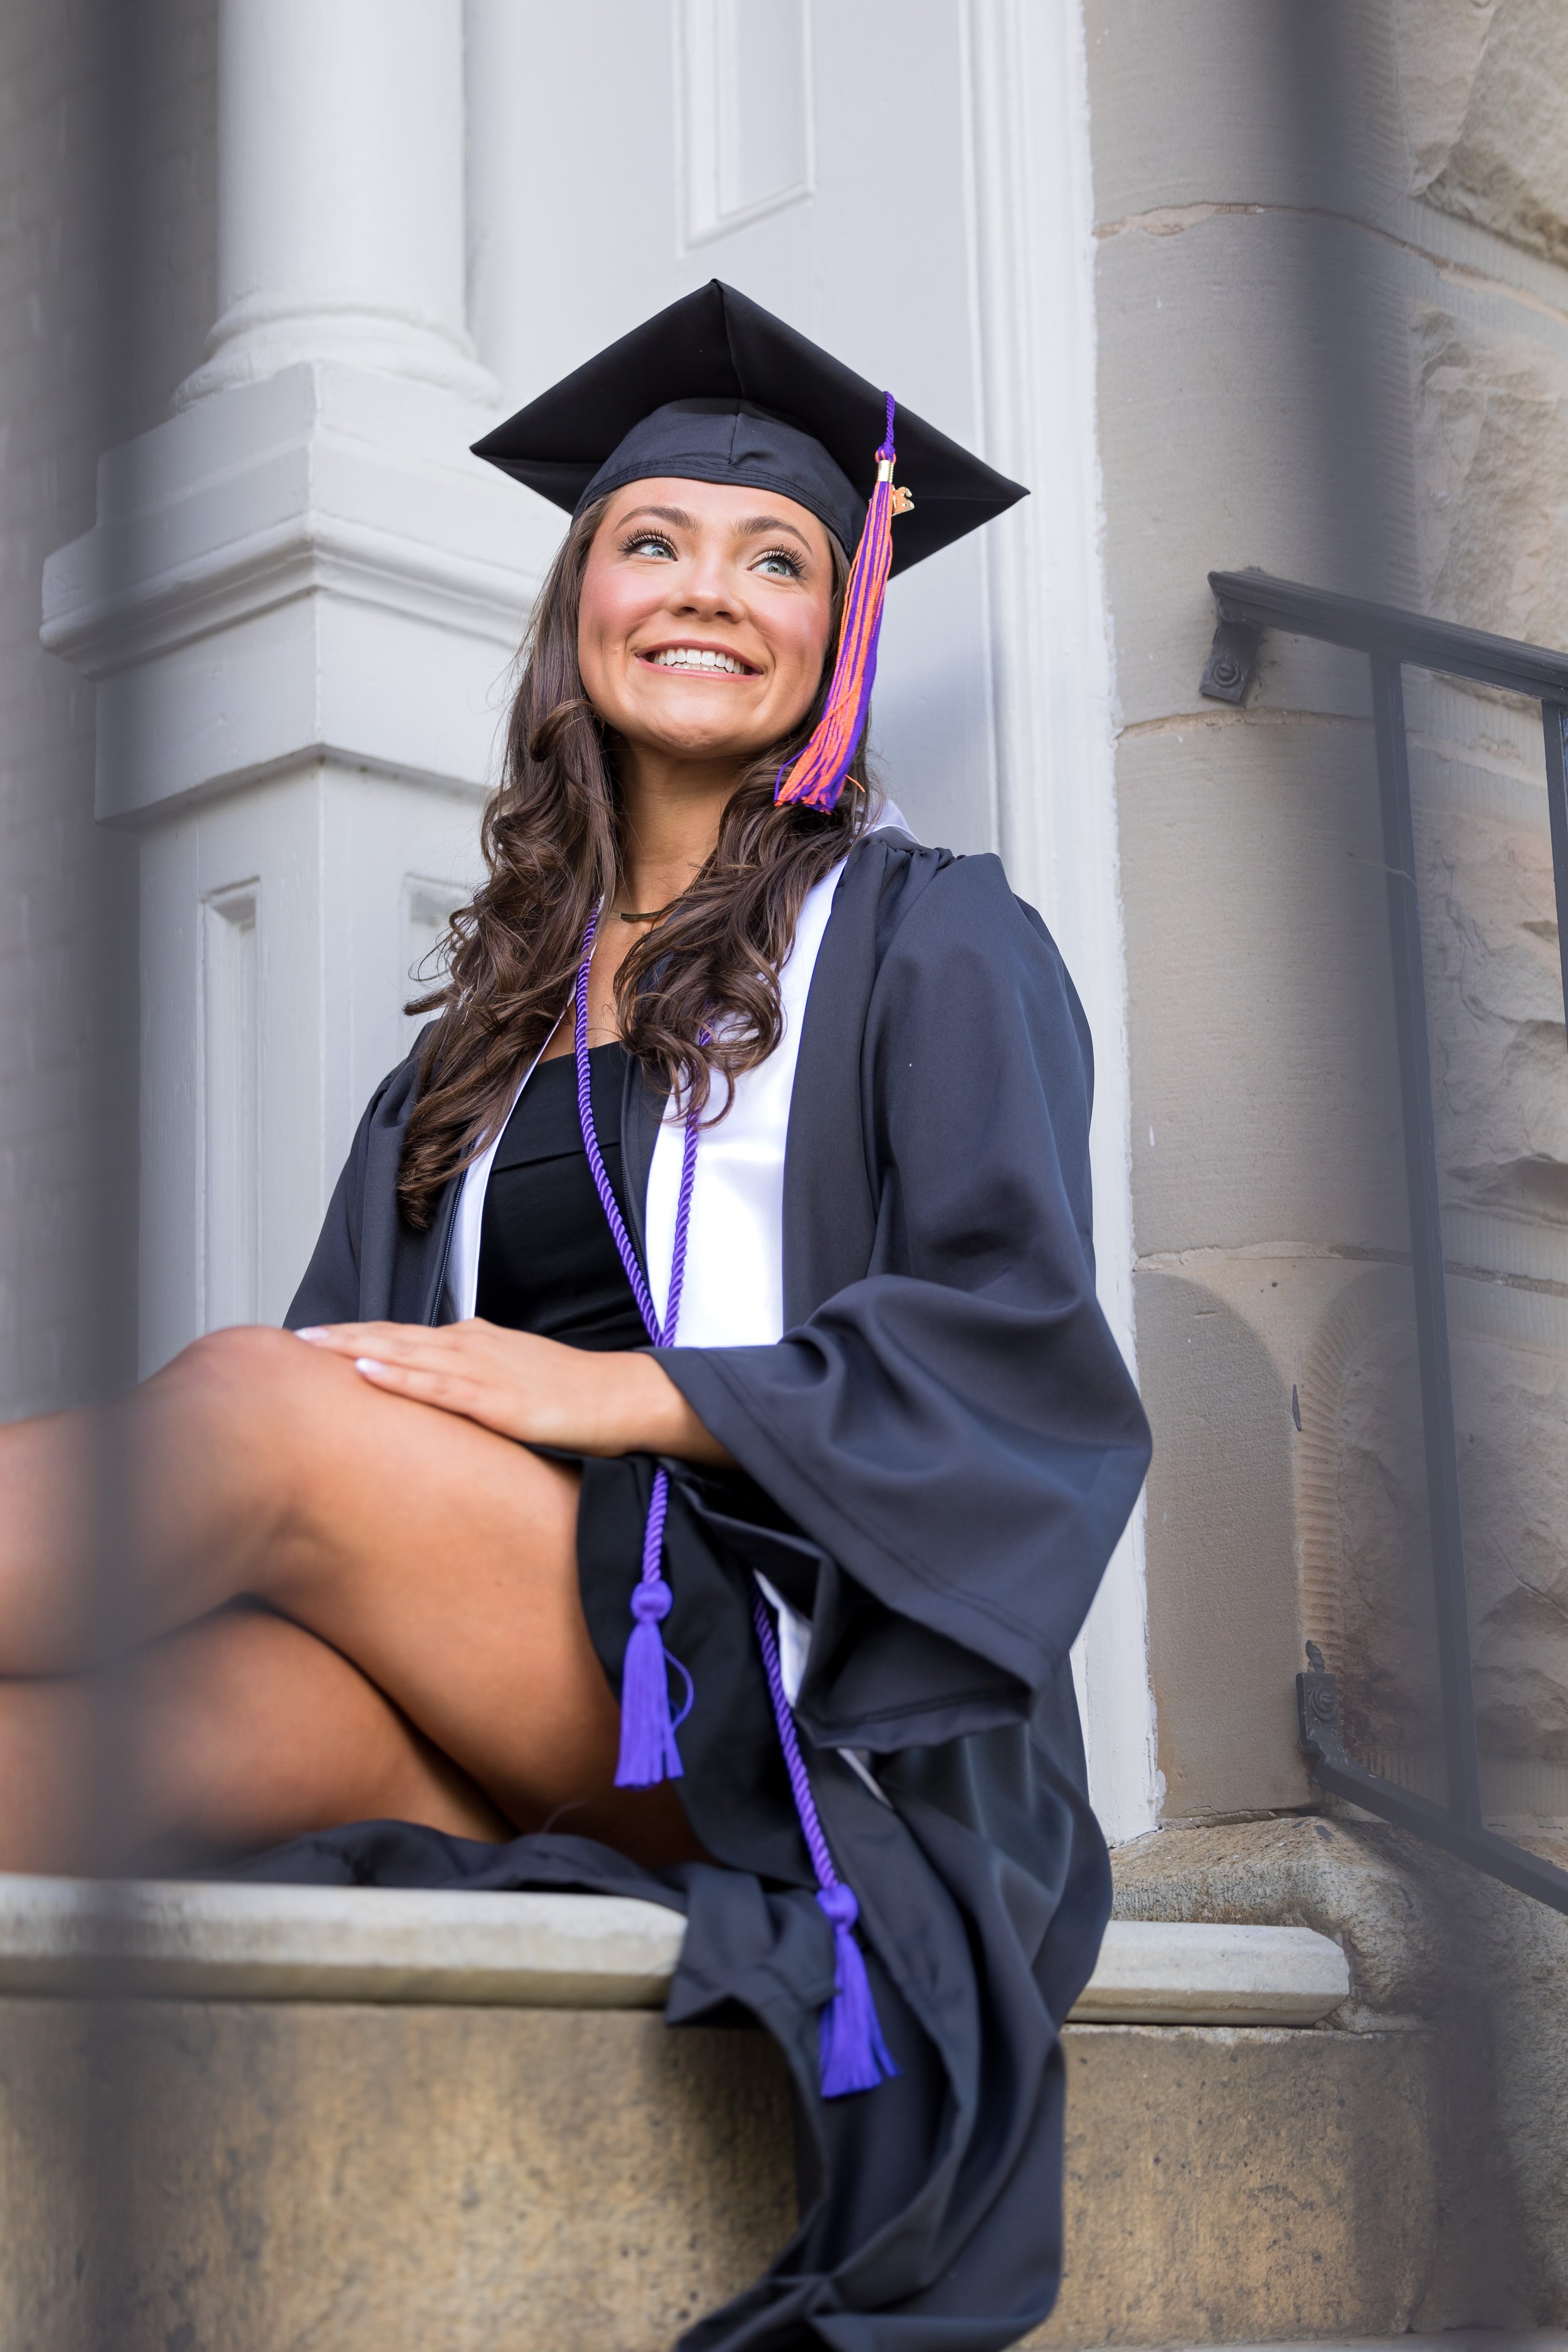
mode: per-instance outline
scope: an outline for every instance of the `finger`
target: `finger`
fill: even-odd
[[[364,1355],[379,1360],[439,1365],[456,1360],[493,1366],[499,1356],[521,1362],[535,1357],[562,1356],[574,1360],[577,1352],[535,1335],[502,1328],[477,1318],[440,1326],[385,1321],[302,1327],[295,1334],[314,1346],[353,1357]]]
[[[428,1333],[432,1327],[417,1324],[403,1324],[387,1321],[350,1322],[297,1328],[295,1336],[318,1346],[327,1346],[342,1350],[353,1348],[363,1353],[379,1342],[395,1342],[400,1338]]]
[[[454,1343],[449,1327],[436,1328],[418,1325],[369,1324],[321,1327],[298,1333],[316,1347],[355,1359],[364,1356],[379,1361],[440,1366],[463,1354],[462,1342]]]
[[[363,1356],[354,1359],[354,1368],[373,1387],[472,1420],[504,1435],[514,1436],[519,1433],[510,1425],[515,1414],[515,1402],[477,1381],[444,1371],[390,1364],[384,1360]]]
[[[302,1328],[296,1332],[296,1336],[321,1352],[332,1352],[350,1357],[364,1354],[374,1346],[386,1347],[385,1339],[370,1326],[329,1326]]]

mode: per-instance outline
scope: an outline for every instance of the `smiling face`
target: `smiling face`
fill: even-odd
[[[651,479],[630,484],[613,496],[590,549],[579,603],[579,665],[585,693],[602,719],[633,748],[681,759],[742,762],[789,735],[811,706],[820,681],[832,621],[833,562],[826,530],[804,506],[769,492],[683,479]]]

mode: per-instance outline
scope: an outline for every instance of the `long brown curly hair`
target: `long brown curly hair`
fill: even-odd
[[[545,1045],[570,996],[590,911],[616,887],[623,866],[623,813],[610,735],[584,695],[577,659],[579,599],[590,549],[607,499],[575,517],[542,586],[521,654],[521,677],[509,714],[501,781],[482,818],[481,845],[489,877],[470,904],[452,917],[441,950],[442,982],[405,1009],[440,1013],[422,1048],[419,1097],[406,1130],[397,1190],[402,1213],[413,1227],[427,1227],[443,1186],[485,1148],[509,1107],[520,1066]],[[866,827],[872,800],[862,739],[837,808],[828,815],[773,801],[777,769],[804,744],[826,704],[848,565],[832,534],[833,622],[817,695],[793,733],[752,761],[725,807],[714,851],[689,887],[624,959],[615,982],[618,1026],[628,1050],[700,1113],[708,1106],[716,1072],[731,1081],[772,1053],[783,1030],[778,980],[805,895]]]

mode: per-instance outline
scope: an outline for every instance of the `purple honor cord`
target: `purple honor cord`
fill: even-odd
[[[838,1877],[818,1815],[784,1679],[774,1631],[761,1592],[752,1592],[754,1620],[795,1807],[818,1882],[817,1902],[834,1927],[836,1954],[835,1993],[819,2018],[820,2085],[825,2099],[872,2088],[899,2072],[881,2033],[864,1958],[853,1933],[859,1907],[852,1889]]]
[[[868,2089],[898,2072],[880,2032],[863,1956],[853,1934],[859,1909],[852,1890],[838,1877],[817,1812],[783,1677],[774,1631],[760,1592],[755,1592],[753,1613],[776,1725],[799,1820],[818,1884],[817,1901],[835,1929],[836,1990],[820,2020],[821,2088],[825,2098]],[[668,1475],[661,1465],[656,1468],[646,1526],[640,1577],[631,1604],[635,1621],[623,1671],[621,1744],[615,1785],[643,1788],[684,1774],[675,1734],[693,1705],[692,1678],[664,1645],[659,1627],[672,1607],[672,1593],[662,1573],[663,1536],[668,1504]],[[587,1021],[589,979],[598,921],[596,909],[586,926],[574,996],[574,1047],[579,1117],[584,1150],[602,1207],[650,1341],[658,1348],[675,1343],[687,1254],[700,1129],[695,1115],[687,1116],[666,1315],[661,1323],[614,1193],[597,1139],[592,1108]],[[686,1685],[686,1700],[679,1715],[671,1719],[668,1676],[672,1667]]]
[[[641,1572],[631,1603],[634,1623],[624,1664],[616,1787],[646,1787],[683,1774],[675,1731],[690,1709],[693,1695],[689,1674],[667,1650],[659,1629],[673,1602],[661,1566],[664,1530],[668,1503],[668,1475],[661,1465],[656,1468],[645,1532]],[[685,1268],[699,1133],[696,1118],[687,1118],[667,1313],[661,1323],[614,1193],[601,1151],[593,1116],[587,1028],[588,983],[598,920],[596,908],[587,923],[575,991],[574,1046],[579,1117],[584,1149],[600,1202],[650,1341],[657,1347],[674,1344]],[[672,1719],[669,1698],[669,1668],[680,1675],[688,1694],[680,1715]]]

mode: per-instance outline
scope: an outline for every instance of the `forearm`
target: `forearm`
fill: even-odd
[[[435,1327],[380,1323],[305,1328],[299,1338],[352,1359],[363,1378],[388,1392],[470,1418],[514,1441],[605,1456],[646,1451],[717,1466],[733,1464],[652,1354],[640,1351],[595,1352],[472,1318],[461,1324]]]
[[[626,1352],[592,1358],[598,1375],[599,1408],[603,1420],[597,1442],[585,1444],[580,1435],[574,1441],[579,1450],[606,1456],[635,1452],[667,1455],[708,1465],[734,1466],[733,1457],[708,1429],[652,1354]],[[581,1413],[573,1413],[574,1420],[580,1427]]]

